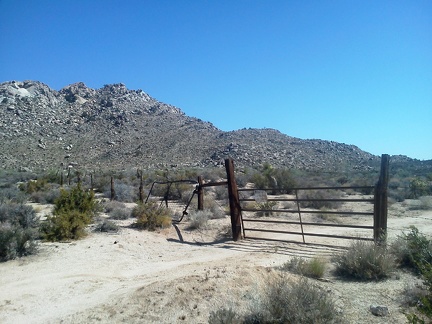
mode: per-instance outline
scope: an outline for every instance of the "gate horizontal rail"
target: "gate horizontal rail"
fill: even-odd
[[[257,229],[249,228],[248,231],[265,232],[283,234],[289,234],[307,236],[322,237],[333,238],[350,239],[363,240],[370,241],[374,241],[374,239],[372,238],[360,237],[350,236],[336,235],[326,234],[312,233],[302,232],[304,233],[299,232],[281,231],[275,230]],[[251,238],[255,238],[253,237],[247,237],[248,239]],[[373,229],[373,227],[370,228]]]
[[[362,212],[340,211],[330,211],[310,210],[311,211],[305,210],[301,210],[301,213],[306,214],[308,213],[313,214],[329,214],[350,215],[361,215],[368,216],[374,215],[374,213],[372,212]],[[264,209],[246,208],[242,208],[242,211],[257,212],[270,212],[291,213],[299,213],[299,211],[297,210],[275,209]]]
[[[373,226],[361,225],[352,225],[336,224],[318,223],[304,222],[288,221],[268,220],[263,220],[245,219],[244,217],[243,221],[246,222],[267,223],[284,224],[303,225],[318,226],[337,227],[350,228],[369,229],[373,229]]]

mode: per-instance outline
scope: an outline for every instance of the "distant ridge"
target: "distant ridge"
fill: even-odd
[[[133,167],[165,167],[169,166],[204,167],[219,165],[227,157],[232,157],[237,165],[245,167],[257,167],[265,162],[280,167],[316,170],[365,169],[378,166],[380,158],[364,151],[353,145],[321,140],[303,140],[285,135],[275,129],[244,129],[228,132],[223,132],[210,123],[185,115],[181,109],[158,101],[141,90],[128,90],[124,84],[110,84],[98,89],[89,88],[82,82],[69,85],[58,91],[38,81],[12,81],[0,83],[0,167],[6,169],[46,169],[71,166],[89,169],[115,169]],[[405,157],[398,157],[402,160],[414,161]]]

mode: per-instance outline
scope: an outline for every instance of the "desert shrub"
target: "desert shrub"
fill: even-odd
[[[423,196],[429,195],[431,192],[431,187],[427,180],[424,179],[419,177],[416,177],[411,180],[409,185],[410,189],[410,197],[408,198],[417,198]]]
[[[42,229],[43,236],[46,240],[51,241],[59,241],[74,240],[79,239],[86,235],[85,229],[87,225],[91,224],[92,219],[90,215],[80,212],[77,210],[62,210],[49,217],[48,215],[47,221],[43,224]]]
[[[35,240],[37,236],[37,230],[29,228],[26,229],[18,226],[14,226],[7,223],[0,223],[0,261],[5,261],[28,255],[35,253],[36,249],[36,245]]]
[[[120,208],[125,210],[126,206],[124,203],[116,201],[107,200],[103,200],[102,202],[102,206],[103,210],[107,213],[110,213],[112,210]]]
[[[251,179],[255,186],[255,188],[264,189],[273,189],[271,193],[273,194],[282,193],[290,193],[292,188],[296,186],[296,182],[290,170],[286,169],[277,169],[273,168],[270,164],[264,163],[260,170],[252,175],[252,179]]]
[[[333,300],[326,290],[311,282],[304,277],[297,281],[292,281],[287,276],[283,275],[266,280],[264,289],[254,296],[254,300],[251,303],[249,312],[241,315],[228,308],[222,308],[210,314],[209,323],[231,323],[233,324],[242,323],[336,323],[341,322],[341,317],[337,311],[335,304]]]
[[[428,210],[432,209],[432,196],[422,196],[418,198],[418,200],[413,201],[412,205],[410,207],[411,210]]]
[[[46,179],[42,178],[41,179],[33,180],[29,180],[25,183],[20,184],[19,189],[29,194],[40,191],[45,190],[49,187],[49,185]]]
[[[42,231],[44,238],[50,241],[60,241],[74,239],[79,239],[85,235],[85,227],[91,223],[95,214],[100,210],[100,206],[96,200],[93,191],[87,191],[81,188],[81,184],[78,184],[70,190],[61,189],[59,198],[55,202],[53,215],[48,217],[42,227]]]
[[[239,324],[243,323],[242,317],[230,308],[222,308],[217,310],[210,313],[208,323],[211,324]]]
[[[226,186],[218,186],[214,188],[215,194],[215,198],[218,200],[227,200],[228,198],[228,188],[227,190]]]
[[[15,186],[13,187],[4,187],[0,188],[0,204],[6,203],[9,202],[14,203],[18,203],[22,204],[26,202],[28,198],[27,194],[20,190]]]
[[[189,228],[192,229],[201,229],[207,227],[208,223],[208,220],[211,218],[212,214],[209,210],[199,210],[195,211],[192,211],[189,215]]]
[[[114,184],[114,188],[115,194],[114,200],[122,202],[133,202],[137,200],[138,198],[138,188],[122,182],[118,181],[117,180]],[[108,198],[111,198],[111,186],[110,184],[104,188],[104,196]]]
[[[301,199],[310,199],[310,201],[301,201],[300,204],[303,208],[326,209],[336,209],[341,206],[341,202],[329,201],[317,201],[313,199],[337,199],[341,197],[340,192],[327,190],[308,190],[302,192],[299,197]]]
[[[38,219],[35,212],[31,206],[20,204],[8,203],[0,205],[0,261],[5,261],[34,253],[36,250],[36,240],[38,236]]]
[[[131,212],[129,209],[123,208],[115,208],[109,212],[109,215],[111,219],[119,220],[123,220],[127,219],[131,216]]]
[[[379,280],[389,277],[395,268],[395,261],[393,255],[383,246],[375,245],[374,242],[358,240],[353,242],[347,250],[338,254],[333,257],[333,261],[336,266],[336,274],[349,278],[361,280]]]
[[[264,292],[260,298],[255,310],[247,316],[250,322],[265,323],[328,323],[337,322],[339,318],[334,302],[325,290],[314,284],[305,278],[295,281],[291,281],[285,276],[274,278],[268,282]]]
[[[304,259],[299,257],[293,257],[291,260],[282,265],[281,269],[302,275],[306,277],[318,279],[323,277],[326,267],[326,263],[321,259],[317,258],[313,258],[309,260]]]
[[[254,208],[262,210],[257,212],[257,216],[269,216],[273,215],[273,211],[272,211],[277,204],[277,202],[273,201],[265,201],[267,202],[257,203],[256,203]]]
[[[52,188],[45,190],[47,191],[36,191],[31,194],[30,199],[34,202],[44,204],[53,204],[58,197],[60,196],[60,192],[59,188],[55,188],[51,187]]]
[[[417,273],[421,273],[422,269],[427,265],[432,263],[432,242],[414,226],[411,226],[409,232],[400,234],[395,241],[391,243],[390,248],[391,253],[396,257],[396,261],[403,267],[409,268],[413,270]]]
[[[104,220],[104,221],[97,225],[95,229],[96,232],[118,232],[119,228],[120,227],[113,222],[108,220]]]
[[[169,209],[163,207],[159,207],[155,202],[151,202],[147,203],[139,203],[132,211],[132,216],[138,218],[134,225],[136,227],[140,229],[146,229],[152,231],[156,230],[158,228],[165,228],[170,226],[172,222],[172,218]]]

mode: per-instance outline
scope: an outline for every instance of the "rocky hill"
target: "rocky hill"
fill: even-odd
[[[141,90],[128,90],[124,84],[105,85],[102,89],[90,89],[83,83],[75,83],[57,91],[38,81],[10,82],[0,83],[0,168],[43,169],[72,166],[89,169],[115,169],[131,167],[192,166],[208,166],[220,164],[226,157],[231,156],[237,165],[254,167],[266,162],[281,167],[330,170],[344,168],[365,169],[376,166],[380,159],[352,145],[320,140],[304,140],[288,136],[272,129],[243,129],[225,133],[209,123],[186,115],[178,108],[158,101]]]

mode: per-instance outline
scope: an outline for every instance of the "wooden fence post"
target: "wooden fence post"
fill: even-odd
[[[113,177],[111,177],[111,192],[110,192],[111,194],[110,199],[111,201],[114,200],[115,196],[114,181]]]
[[[144,202],[143,191],[143,177],[142,170],[137,170],[137,174],[140,180],[139,193],[139,200],[142,204]]]
[[[380,176],[375,188],[374,205],[374,240],[376,244],[381,244],[386,242],[387,230],[387,206],[388,191],[389,169],[389,154],[383,154],[381,158],[381,165]]]
[[[228,189],[230,210],[232,229],[233,236],[233,240],[236,241],[241,237],[241,209],[237,186],[234,174],[234,166],[233,161],[230,157],[229,159],[225,159],[225,166],[227,174]]]
[[[199,176],[198,179],[197,193],[198,201],[198,210],[203,210],[204,208],[204,200],[203,189],[202,184],[203,186],[203,181],[202,176]]]

